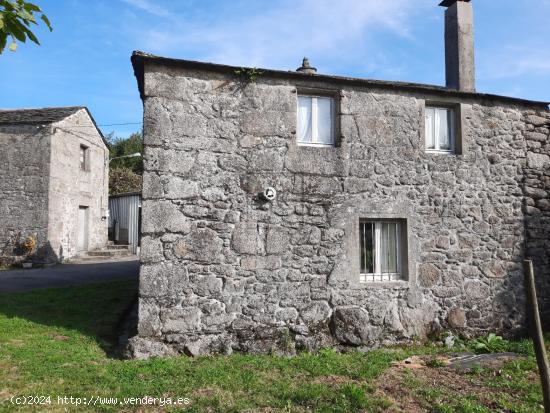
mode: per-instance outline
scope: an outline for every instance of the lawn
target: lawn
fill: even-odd
[[[147,361],[123,361],[111,357],[117,322],[135,296],[136,282],[129,281],[0,295],[0,411],[110,411],[263,412],[388,412],[542,412],[542,401],[532,348],[528,342],[505,343],[506,348],[518,351],[525,356],[494,369],[475,368],[464,372],[458,372],[433,358],[450,350],[431,344],[366,352],[340,354],[330,350],[323,350],[318,354],[302,353],[293,358],[270,356],[241,355],[189,358],[152,359]],[[175,400],[181,398],[179,406],[137,406],[124,399],[145,396]],[[429,365],[415,370],[391,363],[418,354]],[[15,405],[10,402],[12,396],[42,396],[40,405]],[[59,404],[58,396],[78,398],[81,405]]]

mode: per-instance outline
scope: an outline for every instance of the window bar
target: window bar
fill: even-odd
[[[386,244],[386,246],[384,251],[385,255],[381,261],[382,262],[380,263],[385,262],[387,267],[388,259],[388,237],[389,233],[388,231],[389,225],[384,225],[384,223],[380,223],[381,229],[381,242],[380,247],[382,252],[382,241],[384,238],[382,232],[384,232],[384,227],[386,230],[385,238]],[[380,278],[380,282],[384,281],[384,276],[385,278],[384,272],[381,265]]]
[[[376,272],[376,268],[378,261],[378,257],[376,254],[376,248],[377,244],[376,235],[376,223],[373,222],[370,227],[370,231],[372,242],[372,281],[374,281],[374,275]]]
[[[366,225],[367,224],[363,223],[363,244],[364,252],[363,250],[364,258],[364,267],[365,273],[368,273],[368,260],[367,253],[366,234]]]
[[[361,273],[365,273],[365,268],[367,268],[367,259],[365,255],[366,244],[365,233],[365,223],[361,221],[360,228],[361,234],[359,234],[361,237]]]

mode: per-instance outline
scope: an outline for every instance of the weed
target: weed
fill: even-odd
[[[258,77],[263,74],[263,71],[259,70],[258,69],[254,67],[255,68],[239,68],[234,70],[234,74],[239,77],[243,79],[249,83],[255,83]]]
[[[469,343],[469,347],[475,352],[479,354],[486,353],[493,353],[509,351],[508,350],[510,346],[510,342],[497,335],[491,332],[488,336],[478,338]]]

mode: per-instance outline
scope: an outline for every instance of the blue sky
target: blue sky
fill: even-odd
[[[293,70],[300,65],[302,56],[307,56],[320,73],[390,80],[398,80],[444,85],[443,8],[437,6],[440,0],[226,0],[108,0],[35,0],[47,14],[55,28],[52,34],[41,28],[38,32],[42,47],[23,43],[15,53],[6,52],[0,56],[0,108],[87,105],[100,125],[127,123],[131,125],[101,126],[104,133],[114,132],[123,137],[141,128],[142,108],[129,58],[134,49],[171,57],[237,65]],[[475,15],[477,91],[545,101],[550,100],[550,0],[473,0]]]

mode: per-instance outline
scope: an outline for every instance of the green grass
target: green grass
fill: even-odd
[[[162,411],[213,412],[265,411],[292,412],[378,412],[386,409],[393,404],[385,395],[377,391],[377,378],[389,368],[392,362],[414,354],[438,354],[448,350],[433,345],[373,351],[368,353],[352,352],[341,354],[331,350],[322,350],[317,354],[301,353],[295,357],[284,357],[235,354],[231,356],[156,358],[145,361],[116,359],[111,357],[117,322],[135,297],[137,286],[132,280],[102,284],[0,295],[0,411],[30,411],[29,406],[15,406],[7,401],[12,396],[51,396],[52,404],[36,407],[35,411],[136,411],[138,406],[57,406],[57,396],[90,397],[188,397],[191,403],[184,407],[164,407]],[[527,358],[507,364],[501,377],[480,370],[469,374],[484,386],[494,390],[493,404],[506,411],[535,412],[542,401],[537,382],[529,379],[526,374],[537,370],[530,345],[513,343],[517,347],[524,348]],[[475,396],[453,394],[443,387],[431,388],[418,377],[404,378],[406,388],[418,390],[419,403],[429,411],[452,412],[478,412],[493,411]],[[435,361],[433,368],[438,370],[442,367]]]

